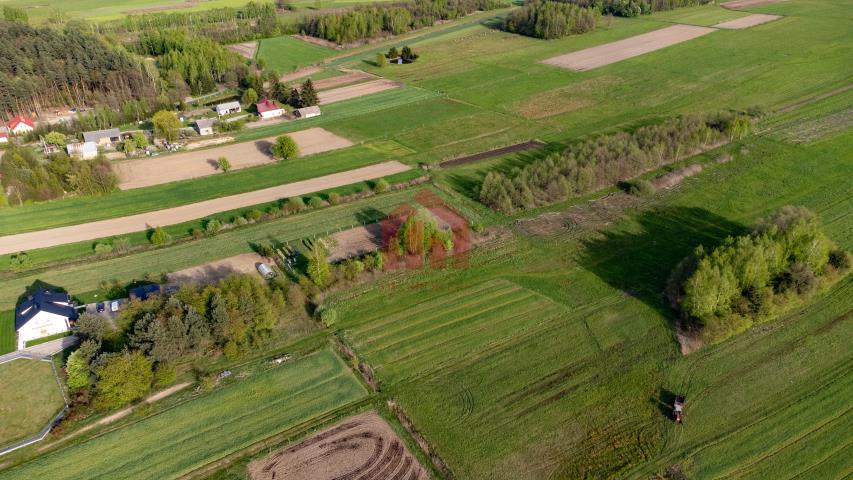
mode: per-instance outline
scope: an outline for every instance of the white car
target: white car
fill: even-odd
[[[115,312],[118,311],[120,305],[119,301],[115,300],[115,301],[110,302],[110,310],[111,312]]]

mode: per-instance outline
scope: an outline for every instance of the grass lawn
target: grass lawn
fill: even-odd
[[[288,35],[260,40],[257,54],[257,58],[266,61],[266,68],[275,70],[281,73],[286,73],[315,63],[328,57],[338,54],[337,50],[314,44],[297,39]]]
[[[67,332],[63,332],[48,336],[40,338],[26,342],[25,347],[30,347],[38,345],[54,340],[58,339],[63,338],[72,334],[72,332],[68,331]]]
[[[0,365],[0,401],[0,447],[26,438],[39,432],[65,405],[51,362],[23,359],[17,359]]]
[[[95,478],[175,478],[249,445],[364,398],[368,393],[338,357],[328,351],[321,351],[304,358],[261,372],[220,388],[211,393],[81,443],[55,451],[0,474],[0,478],[41,478],[64,479]]]
[[[9,310],[0,311],[0,355],[16,350],[16,340],[14,303],[16,299],[13,299],[8,305]]]

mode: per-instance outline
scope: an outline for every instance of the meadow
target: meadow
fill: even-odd
[[[61,448],[10,470],[0,472],[0,478],[52,478],[56,479],[97,478],[173,478],[187,474],[209,462],[240,450],[256,442],[358,401],[367,395],[366,391],[337,356],[328,351],[322,351],[277,367],[270,365],[267,369],[236,382],[222,386],[210,393],[82,442]]]
[[[66,405],[51,362],[25,359],[17,359],[0,365],[0,384],[4,385],[0,393],[0,447],[22,440],[39,432]]]
[[[337,50],[307,42],[286,35],[277,37],[260,40],[256,57],[266,62],[266,68],[275,70],[280,73],[286,73],[315,63],[336,54]]]

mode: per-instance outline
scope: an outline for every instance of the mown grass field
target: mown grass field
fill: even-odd
[[[17,359],[0,365],[0,401],[0,448],[36,434],[63,408],[65,404],[61,390],[50,362],[25,359]]]
[[[266,68],[275,70],[280,73],[286,73],[315,63],[338,53],[336,50],[310,43],[286,35],[277,37],[260,40],[256,58],[266,61]]]
[[[853,167],[847,148],[853,138],[849,130],[802,147],[756,136],[736,146],[734,161],[710,167],[672,192],[661,192],[601,232],[558,227],[548,236],[526,234],[516,229],[512,239],[479,247],[466,271],[419,273],[395,282],[393,297],[382,284],[336,301],[342,334],[375,370],[385,394],[397,399],[458,478],[514,478],[645,477],[678,463],[698,477],[771,478],[790,472],[832,478],[851,466],[838,435],[850,426],[847,400],[853,392],[849,347],[853,282],[848,278],[806,306],[721,344],[682,358],[671,327],[672,315],[660,296],[672,267],[698,245],[714,246],[727,236],[742,233],[754,220],[785,204],[804,205],[819,214],[829,236],[846,249],[853,247],[852,200],[847,179]],[[669,420],[672,396],[680,392],[688,396],[687,422],[679,428]]]
[[[16,334],[14,322],[15,318],[14,308],[9,304],[5,310],[0,309],[0,355],[16,350]]]
[[[57,450],[10,470],[0,472],[0,478],[50,478],[54,479],[107,478],[145,479],[178,477],[217,459],[271,436],[364,398],[368,393],[338,357],[328,351],[322,351],[278,367],[274,367],[218,389],[211,393],[83,442]]]
[[[73,295],[81,294],[98,289],[101,281],[118,280],[124,282],[142,279],[145,275],[171,272],[251,251],[252,245],[259,242],[271,241],[295,243],[304,238],[315,236],[324,236],[330,232],[377,221],[402,203],[410,200],[417,190],[411,189],[407,191],[389,193],[356,202],[322,209],[248,226],[196,241],[180,243],[167,247],[110,259],[89,261],[39,272],[20,274],[0,282],[0,310],[12,309],[16,301],[28,287],[38,281],[65,288]]]

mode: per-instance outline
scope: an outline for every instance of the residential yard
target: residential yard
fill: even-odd
[[[29,437],[39,432],[66,405],[51,363],[52,362],[24,359],[17,359],[0,365],[0,421],[0,447]]]
[[[280,366],[269,365],[265,370],[218,388],[210,393],[82,442],[54,451],[13,469],[0,472],[0,478],[40,478],[65,479],[122,477],[128,479],[173,478],[187,474],[211,461],[240,450],[268,437],[297,426],[364,398],[368,393],[338,357],[328,351],[322,351]]]
[[[0,311],[0,355],[11,352],[16,350],[15,312],[13,305],[16,300],[13,300],[7,304],[8,310],[4,310]]]

